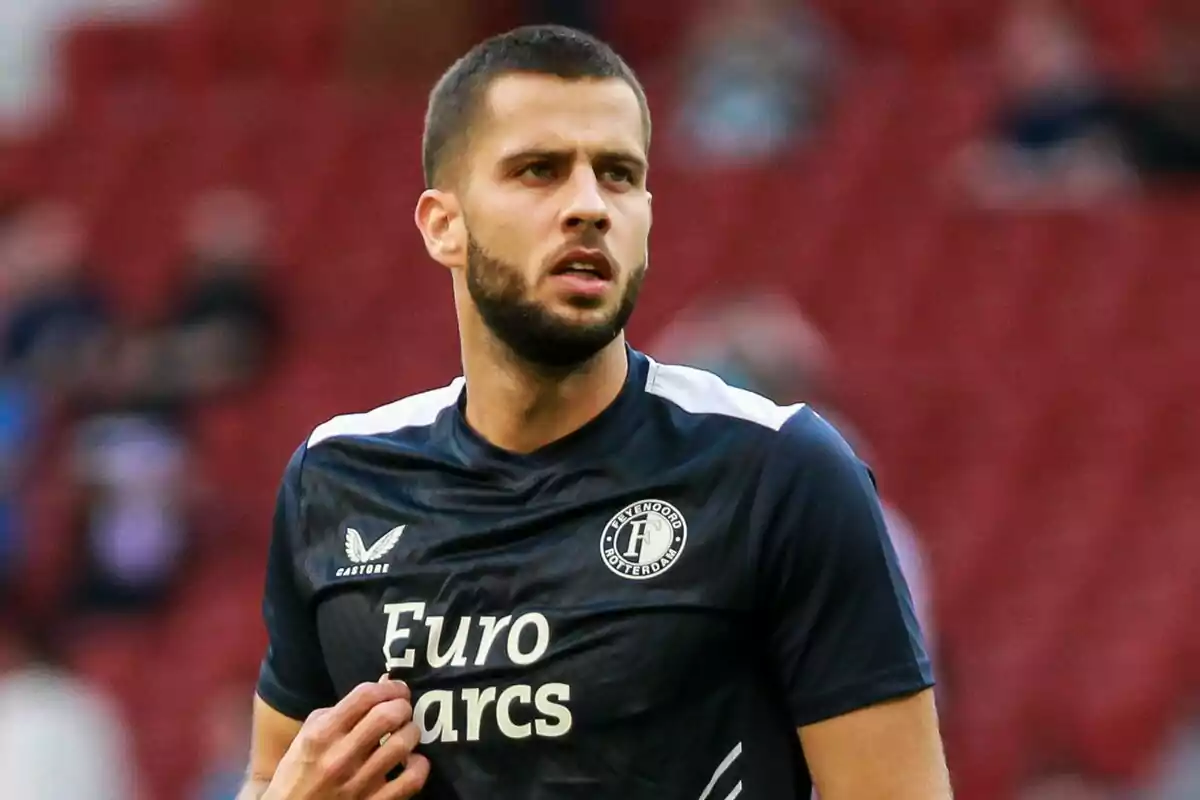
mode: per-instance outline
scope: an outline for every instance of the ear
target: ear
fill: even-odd
[[[466,231],[459,203],[454,194],[430,188],[421,194],[415,209],[414,220],[422,236],[428,253],[436,262],[453,269],[466,265]]]

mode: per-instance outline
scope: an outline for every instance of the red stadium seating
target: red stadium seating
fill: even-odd
[[[1200,635],[1191,619],[1200,554],[1194,488],[1200,475],[1200,358],[1193,319],[1200,306],[1200,201],[1184,194],[1080,213],[992,215],[964,210],[945,198],[936,176],[946,150],[978,127],[989,106],[989,80],[962,42],[983,42],[995,27],[993,3],[827,0],[821,4],[873,57],[847,79],[815,158],[799,154],[769,168],[708,172],[671,160],[668,136],[657,145],[654,271],[631,335],[642,343],[691,298],[753,284],[784,286],[806,305],[838,351],[846,407],[870,439],[883,489],[910,516],[931,549],[951,752],[962,798],[1005,798],[1047,747],[1068,752],[1109,775],[1128,776],[1143,768],[1174,704],[1200,677],[1177,666],[1197,663]],[[209,521],[195,571],[166,618],[148,626],[98,631],[79,644],[78,665],[120,695],[136,723],[154,798],[177,798],[198,766],[189,726],[207,688],[252,671],[263,641],[256,611],[275,480],[287,456],[317,421],[448,380],[457,371],[457,347],[447,279],[425,256],[409,217],[419,184],[421,86],[376,105],[321,82],[332,62],[329,18],[335,3],[289,1],[288,24],[230,27],[211,9],[163,27],[88,26],[69,40],[73,105],[61,124],[38,141],[5,150],[0,178],[78,199],[94,226],[99,271],[130,315],[149,317],[161,312],[180,257],[174,232],[182,200],[205,185],[237,181],[264,193],[275,211],[278,287],[294,348],[257,396],[201,412],[196,428],[203,472],[219,499],[219,516]],[[30,584],[48,597],[66,555],[69,504],[49,466],[36,494],[38,552]],[[664,10],[664,27],[630,25],[633,53],[659,52],[676,16]],[[1096,5],[1097,26],[1122,31],[1132,6],[1114,0]],[[647,4],[618,2],[613,13],[629,20]],[[201,689],[178,693],[181,675]]]

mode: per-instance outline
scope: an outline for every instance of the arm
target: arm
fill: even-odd
[[[315,621],[297,585],[293,555],[303,540],[303,503],[301,477],[306,448],[302,446],[294,453],[285,469],[278,493],[269,550],[262,611],[268,637],[268,649],[261,666],[253,707],[252,736],[246,783],[237,800],[255,800],[262,797],[281,760],[301,729],[302,722],[313,710],[334,704],[336,696],[325,668]]]
[[[798,729],[802,746],[821,800],[872,800],[885,797],[891,800],[949,800],[953,794],[942,748],[932,690],[926,689],[917,694],[877,704]]]
[[[260,672],[254,706],[252,741],[247,780],[237,800],[321,800],[368,797],[374,800],[408,800],[420,790],[430,772],[427,759],[413,752],[422,734],[412,719],[411,694],[403,682],[386,680],[360,684],[339,700],[328,673],[313,612],[302,586],[296,558],[305,548],[304,502],[301,475],[306,449],[301,446],[289,462],[279,491],[268,558],[263,607],[269,645]],[[391,780],[386,776],[401,764],[404,768]]]
[[[300,731],[302,723],[277,711],[256,695],[254,700],[251,744],[246,783],[237,796],[237,800],[260,800],[264,795],[279,764]]]
[[[429,774],[429,761],[413,751],[422,736],[419,727],[412,720],[409,688],[403,683],[384,678],[377,682],[360,684],[333,707],[316,710],[302,724],[277,712],[260,700],[256,708],[254,739],[249,778],[238,795],[238,800],[332,800],[336,798],[370,798],[374,800],[411,800],[423,786]],[[389,780],[388,774],[401,766],[399,774]]]
[[[871,474],[830,426],[810,410],[802,409],[780,429],[778,444],[764,471],[756,504],[754,529],[762,532],[759,555],[760,604],[768,650],[821,800],[948,800],[951,796],[933,701],[931,668],[911,599],[890,540]]]

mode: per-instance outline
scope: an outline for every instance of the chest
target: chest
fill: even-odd
[[[684,699],[745,669],[752,656],[748,630],[753,564],[748,532],[739,527],[741,487],[714,491],[714,481],[687,469],[663,471],[635,485],[599,474],[546,477],[514,485],[460,484],[432,492],[419,480],[415,490],[377,491],[338,504],[343,517],[326,519],[308,557],[323,653],[339,694],[384,672],[412,686],[419,721],[429,741],[470,741],[497,735],[513,738],[562,736],[572,730],[618,724]]]

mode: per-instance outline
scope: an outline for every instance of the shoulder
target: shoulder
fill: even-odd
[[[760,480],[760,497],[772,508],[787,513],[843,515],[850,509],[871,509],[872,518],[878,517],[878,493],[874,473],[833,425],[812,409],[807,407],[789,419],[781,429],[774,446],[770,448]]]
[[[759,394],[732,386],[716,375],[701,369],[650,361],[645,392],[658,398],[688,417],[723,420],[735,425],[745,426],[748,431],[760,431],[765,439],[768,467],[792,475],[815,468],[820,471],[865,469],[843,436],[825,419],[806,403],[781,405]]]
[[[458,378],[446,386],[405,397],[368,411],[338,415],[316,426],[306,441],[303,448],[311,449],[329,441],[346,438],[378,436],[393,433],[407,428],[426,427],[432,425],[443,410],[454,405],[461,393],[464,379]]]
[[[780,432],[779,445],[775,452],[775,458],[790,466],[829,469],[865,470],[866,466],[858,457],[846,439],[833,425],[813,409],[807,406],[787,420]]]
[[[716,375],[701,369],[686,366],[663,364],[651,360],[647,374],[646,393],[667,402],[687,414],[700,417],[713,417],[750,423],[765,430],[779,432],[806,407],[803,403],[784,406],[758,394],[732,386]]]

